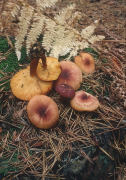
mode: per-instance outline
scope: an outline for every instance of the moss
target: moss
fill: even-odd
[[[0,37],[0,52],[3,53],[4,53],[8,50],[9,50],[10,47],[9,46],[7,41],[5,37]]]
[[[29,63],[29,61],[26,54],[26,49],[23,47],[21,51],[21,57],[20,61],[18,61],[15,51],[16,50],[12,50],[9,54],[10,55],[5,56],[7,55],[5,54],[10,48],[10,46],[9,46],[6,38],[4,37],[0,37],[0,52],[4,54],[2,54],[6,59],[2,61],[1,60],[0,66],[0,70],[2,70],[4,72],[12,72],[19,69],[20,68],[19,64],[24,64]],[[12,43],[14,46],[15,41],[16,40],[12,39]]]
[[[18,68],[18,64],[17,59],[14,52],[13,52],[9,54],[6,60],[2,61],[2,63],[0,65],[0,69],[4,72],[12,72],[16,69]]]
[[[96,60],[98,59],[99,55],[93,48],[89,47],[90,48],[86,48],[82,51],[89,53],[91,53]]]
[[[9,46],[7,41],[5,37],[0,37],[0,52],[1,52],[3,57],[5,57],[5,59],[0,62],[0,78],[4,77],[4,72],[7,76],[9,72],[10,73],[18,71],[21,67],[19,66],[22,65],[26,64],[30,62],[30,60],[28,60],[26,53],[26,49],[23,47],[21,51],[21,58],[19,62],[16,55],[16,54],[14,50],[14,49],[10,51],[8,55],[6,55],[7,51],[10,50],[10,46]],[[9,90],[10,86],[9,85],[8,79],[6,80],[4,80],[4,83],[2,79],[0,82],[0,88],[5,87],[5,90]],[[12,41],[13,45],[14,43],[14,38]],[[4,85],[1,84],[5,83],[4,84]]]
[[[12,172],[13,173],[18,171],[20,169],[18,167],[14,167],[14,166],[10,164],[17,163],[19,162],[18,157],[18,151],[15,151],[15,152],[11,158],[12,159],[1,158],[0,173],[1,175],[2,173],[4,177],[5,176],[9,173]]]
[[[22,56],[20,61],[18,62],[17,56],[16,55],[14,51],[14,49],[6,58],[6,60],[3,60],[0,64],[0,70],[2,70],[4,72],[13,72],[19,70],[20,68],[19,64],[25,64],[27,62],[28,64],[29,61],[26,61],[26,52],[25,48],[22,48]]]

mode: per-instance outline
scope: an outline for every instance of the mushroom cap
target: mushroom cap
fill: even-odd
[[[28,104],[27,107],[27,112],[29,119],[33,125],[34,125],[39,128],[47,129],[52,127],[55,126],[58,121],[59,115],[58,107],[56,103],[55,103],[53,99],[45,95],[37,95],[32,98],[31,99]]]
[[[46,60],[47,68],[44,68],[42,65],[41,59],[40,58],[39,63],[37,67],[36,73],[39,78],[44,81],[51,81],[56,80],[59,76],[61,72],[60,63],[59,64],[58,59],[51,57],[47,57]]]
[[[61,73],[55,83],[56,86],[62,84],[66,84],[70,86],[75,90],[77,90],[79,88],[82,81],[82,73],[78,66],[74,63],[70,61],[61,61],[60,63],[61,69]]]
[[[94,96],[82,90],[76,92],[74,97],[70,102],[72,108],[78,111],[92,111],[96,110],[99,106],[100,105],[98,99]]]
[[[42,81],[38,78],[36,77],[38,76],[30,76],[30,68],[29,66],[25,69],[23,69],[16,73],[12,78],[10,82],[10,86],[13,94],[18,98],[22,100],[29,100],[34,96],[38,94],[47,94],[52,88],[53,83],[52,82],[48,82]]]
[[[90,54],[86,53],[80,53],[80,56],[76,56],[74,59],[74,61],[79,67],[82,71],[84,73],[88,73],[86,74],[93,73],[95,70],[95,64],[94,59]]]
[[[75,90],[70,86],[66,84],[60,84],[56,86],[55,85],[55,89],[57,93],[61,96],[65,98],[72,99],[75,95]]]

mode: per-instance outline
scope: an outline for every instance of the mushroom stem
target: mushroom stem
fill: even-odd
[[[42,59],[41,57],[42,64],[45,70],[47,67],[46,58],[45,54],[43,54],[41,55]]]
[[[39,59],[34,58],[34,59],[31,60],[30,65],[30,76],[35,76],[36,75],[36,71],[39,60]]]

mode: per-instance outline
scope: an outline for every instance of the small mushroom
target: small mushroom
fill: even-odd
[[[87,74],[92,73],[95,71],[95,64],[94,59],[90,54],[86,53],[82,53],[84,52],[80,53],[80,55],[75,57],[74,60],[74,61],[82,71],[82,72]]]
[[[22,100],[30,100],[34,95],[41,94],[47,94],[52,88],[53,82],[50,81],[50,82],[41,81],[36,75],[32,76],[30,74],[30,68],[29,66],[25,69],[23,69],[16,73],[12,78],[10,82],[10,86],[13,94],[18,98]]]
[[[31,99],[29,102],[27,106],[27,112],[29,119],[33,125],[34,125],[39,128],[46,129],[54,127],[58,121],[59,115],[58,107],[56,103],[55,103],[53,99],[45,95],[37,95],[32,98]]]
[[[50,81],[57,80],[61,72],[60,63],[59,64],[58,59],[51,57],[47,57],[46,60],[46,67],[43,66],[41,59],[39,61],[37,68],[36,73],[39,78],[44,81]]]
[[[76,92],[74,97],[70,102],[72,108],[78,111],[92,111],[96,110],[99,106],[100,105],[98,99],[94,96],[82,90]]]
[[[74,63],[69,61],[61,61],[60,63],[61,69],[61,73],[55,83],[55,86],[62,84],[66,84],[70,86],[75,90],[77,90],[79,88],[82,81],[82,73],[78,66]]]

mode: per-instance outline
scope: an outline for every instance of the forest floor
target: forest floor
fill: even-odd
[[[49,131],[40,131],[32,126],[27,121],[27,114],[25,110],[27,103],[19,100],[14,97],[10,91],[9,82],[13,73],[23,67],[26,56],[25,53],[25,49],[23,49],[23,56],[19,65],[14,52],[10,47],[8,49],[8,43],[11,39],[13,44],[13,38],[16,34],[16,29],[7,28],[6,31],[6,38],[0,34],[0,76],[1,80],[0,85],[0,141],[0,169],[0,179],[29,180],[39,180],[43,178],[43,180],[59,180],[57,179],[70,180],[126,180],[126,97],[126,93],[121,95],[122,91],[126,92],[126,22],[126,0],[102,0],[98,1],[92,0],[59,0],[55,8],[53,8],[47,12],[49,16],[53,16],[61,9],[69,4],[74,3],[76,4],[76,10],[82,12],[82,18],[75,24],[75,28],[79,30],[88,26],[96,20],[100,20],[100,27],[96,28],[96,33],[104,34],[106,38],[100,45],[95,46],[95,50],[91,48],[87,49],[87,52],[91,53],[97,60],[97,69],[93,76],[85,77],[85,81],[82,85],[82,88],[98,96],[102,107],[92,114],[86,112],[85,114],[74,112],[68,105],[67,107],[61,103],[58,96],[52,92],[50,94],[57,103],[61,112],[60,117],[61,121],[59,125],[56,129]],[[87,120],[84,124],[80,121]],[[75,123],[74,118],[79,121]],[[6,89],[2,88],[7,84]],[[8,42],[7,37],[11,37]],[[13,58],[15,63],[11,63]]]
[[[125,0],[99,0],[101,1],[93,0],[95,1],[87,0],[71,0],[69,3],[75,3],[78,11],[82,12],[83,15],[79,23],[80,24],[80,28],[82,28],[85,26],[89,25],[96,20],[100,20],[102,25],[108,30],[114,34],[121,38],[121,40],[125,40],[126,38],[126,20],[125,22],[126,14],[126,4]],[[66,0],[62,0],[59,5],[59,7],[57,5],[57,9],[58,8],[66,6],[67,3],[68,5],[68,1]]]

